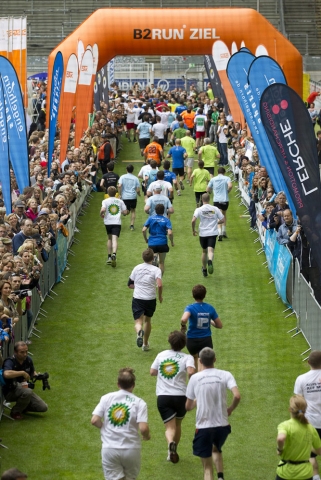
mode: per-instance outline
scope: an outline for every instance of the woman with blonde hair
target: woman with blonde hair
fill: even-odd
[[[20,228],[18,224],[18,218],[15,213],[10,213],[9,215],[5,216],[4,220],[10,225],[11,229],[11,231],[15,234],[19,233],[20,232]]]
[[[293,395],[290,399],[290,404],[289,409],[291,417],[290,419],[278,425],[277,446],[277,452],[281,459],[277,468],[277,473],[276,480],[313,480],[313,467],[309,460],[312,449],[319,455],[321,455],[321,440],[315,428],[310,424],[305,416],[307,405],[306,401],[302,395]]]
[[[38,216],[38,203],[36,198],[32,197],[27,201],[27,207],[28,207],[25,213],[26,217],[27,217],[34,222],[34,221]]]

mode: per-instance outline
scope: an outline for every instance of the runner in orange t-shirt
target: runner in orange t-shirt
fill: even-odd
[[[145,160],[146,164],[148,159],[156,161],[158,166],[160,166],[163,156],[163,150],[161,146],[158,142],[158,137],[154,137],[154,141],[147,145],[144,151]]]
[[[192,107],[188,107],[188,109],[181,114],[182,118],[183,118],[184,122],[190,131],[193,136],[194,124],[194,120],[196,113],[190,108]]]

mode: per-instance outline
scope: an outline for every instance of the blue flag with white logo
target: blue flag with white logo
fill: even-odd
[[[48,150],[48,177],[50,174],[52,160],[52,156],[54,148],[54,141],[56,132],[56,128],[58,116],[62,83],[64,68],[62,52],[58,52],[55,58],[52,74],[52,78],[50,100],[50,108],[49,127]]]
[[[248,82],[259,102],[265,89],[270,85],[274,83],[281,83],[286,85],[287,81],[281,68],[275,60],[268,56],[260,56],[253,61],[248,72]],[[267,167],[268,172],[276,191],[284,191],[289,205],[295,217],[295,208],[277,161],[271,147],[271,146],[262,123],[261,121],[258,125],[261,137],[262,148],[269,149],[269,160],[270,168]],[[273,177],[269,174],[271,169]]]
[[[2,187],[2,192],[7,216],[11,211],[11,184],[10,180],[9,157],[8,140],[7,129],[7,125],[4,99],[2,82],[0,76],[0,179]]]
[[[249,84],[248,77],[249,72],[253,63],[258,61],[260,57],[256,58],[254,55],[247,51],[243,50],[234,54],[230,59],[227,66],[227,74],[237,98],[239,102],[251,132],[257,148],[260,160],[260,164],[265,167],[270,178],[274,188],[277,192],[284,191],[288,201],[290,201],[290,207],[295,216],[295,210],[287,187],[264,129],[262,125],[260,111],[260,98],[255,91],[255,84]]]
[[[30,185],[28,153],[27,133],[22,94],[18,78],[15,70],[12,64],[7,58],[0,56],[0,71],[6,108],[6,115],[9,151],[9,157],[17,182],[19,190],[22,193],[25,187]]]

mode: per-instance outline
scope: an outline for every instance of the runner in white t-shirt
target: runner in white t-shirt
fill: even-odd
[[[208,116],[204,115],[202,108],[201,110],[200,108],[194,119],[194,123],[196,132],[196,148],[202,147],[205,136],[207,123],[207,117]]]
[[[131,141],[131,131],[133,131],[133,140],[136,141],[136,129],[137,127],[135,123],[136,115],[136,113],[134,109],[133,111],[134,106],[132,102],[130,101],[125,109],[126,117],[126,130],[125,128],[127,138],[130,143]]]
[[[149,173],[152,168],[150,165],[150,160],[147,160],[148,163],[147,164],[142,166],[138,174],[138,178],[142,178],[143,179],[142,184],[142,191],[146,200],[147,197],[147,190],[145,182],[145,178]],[[158,167],[156,167],[156,170],[158,170]]]
[[[156,286],[158,289],[158,299],[161,304],[163,300],[162,291],[161,269],[151,264],[154,259],[154,254],[153,249],[149,248],[142,252],[142,256],[144,263],[136,266],[130,275],[128,283],[128,287],[134,289],[132,304],[132,310],[135,323],[135,329],[137,336],[136,342],[138,347],[142,347],[142,351],[148,351],[150,347],[148,342],[151,331],[151,319],[156,309]]]
[[[165,136],[167,129],[167,124],[161,123],[161,117],[157,115],[156,118],[156,125],[155,123],[152,127],[152,134],[159,139],[157,141],[161,146],[164,150]]]
[[[321,439],[321,351],[312,351],[309,356],[308,363],[310,367],[310,371],[297,377],[294,388],[294,393],[301,395],[304,397],[307,403],[307,409],[305,415],[311,425],[316,428],[316,429]],[[319,470],[316,458],[316,454],[311,453],[310,461],[313,467],[313,479],[319,479]]]
[[[187,399],[186,404],[186,410],[190,411],[197,407],[196,418],[196,431],[193,442],[193,454],[201,458],[204,471],[204,479],[213,480],[213,460],[217,472],[218,480],[223,480],[223,468],[222,447],[231,430],[229,423],[229,417],[237,406],[240,401],[240,394],[235,380],[232,373],[214,368],[215,358],[215,353],[211,348],[206,347],[199,353],[199,361],[202,366],[202,370],[191,377],[186,394]],[[232,391],[233,399],[231,405],[227,406],[226,390]]]
[[[186,345],[186,337],[182,332],[174,331],[169,335],[168,339],[171,349],[159,353],[153,363],[150,370],[150,374],[157,377],[156,396],[157,394],[157,407],[165,426],[165,435],[168,445],[168,455],[167,460],[173,463],[177,463],[179,459],[177,452],[177,447],[181,437],[181,424],[186,412],[185,406],[186,398],[186,384],[187,376],[191,377],[195,372],[195,367],[194,360],[192,356],[181,351]]]
[[[109,198],[103,200],[102,205],[100,212],[100,216],[104,219],[104,223],[105,225],[108,238],[107,242],[107,246],[108,258],[106,262],[107,265],[110,265],[115,268],[116,266],[116,258],[118,243],[118,239],[120,235],[121,227],[121,215],[127,215],[129,212],[124,202],[120,199],[115,197],[117,190],[115,187],[111,186],[112,187],[108,187],[107,191]]]
[[[137,478],[139,474],[141,462],[141,442],[139,432],[140,432],[143,440],[149,440],[150,436],[148,423],[147,406],[144,401],[132,393],[135,386],[135,379],[134,370],[128,367],[120,370],[118,376],[118,391],[109,393],[101,397],[100,401],[94,410],[92,415],[91,424],[100,429],[102,444],[102,463],[105,480],[115,480],[123,478]]]
[[[213,191],[214,206],[220,209],[221,212],[224,216],[224,221],[221,226],[218,227],[219,235],[218,241],[222,241],[223,237],[227,238],[226,227],[226,215],[229,204],[229,193],[232,189],[233,185],[229,177],[224,173],[226,172],[224,167],[218,167],[218,175],[212,178],[209,183],[207,187],[207,192],[209,193]]]
[[[210,205],[210,197],[208,193],[202,194],[202,201],[203,205],[195,210],[192,219],[192,231],[194,236],[198,236],[195,227],[197,218],[200,220],[199,229],[199,234],[200,244],[202,248],[202,272],[204,277],[207,277],[207,272],[212,274],[214,270],[213,262],[214,260],[214,251],[218,234],[218,224],[224,223],[224,216],[217,207]]]
[[[172,202],[173,198],[173,187],[171,183],[167,181],[164,180],[164,170],[159,170],[157,173],[157,177],[156,181],[152,182],[149,186],[147,190],[147,195],[148,197],[153,195],[155,190],[159,191],[159,187],[161,186],[161,195],[167,196]]]

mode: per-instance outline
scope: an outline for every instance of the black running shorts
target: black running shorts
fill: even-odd
[[[146,300],[133,298],[132,301],[132,309],[134,320],[140,319],[139,318],[143,315],[144,315],[151,318],[153,315],[156,309],[156,299]]]
[[[201,246],[203,250],[205,250],[209,247],[215,249],[217,235],[213,236],[205,237],[199,237],[200,243]]]
[[[121,225],[105,225],[106,229],[108,235],[114,235],[118,237],[120,236],[121,229]]]
[[[227,210],[229,206],[229,202],[214,202],[214,206],[218,208],[223,211],[226,211]]]
[[[175,418],[179,419],[183,419],[186,413],[185,405],[186,401],[186,396],[181,396],[159,395],[157,398],[157,404],[158,410],[162,419],[165,424],[172,419]]]
[[[195,338],[187,338],[187,342],[186,345],[187,349],[191,355],[198,355],[201,350],[206,347],[212,348],[213,350],[212,336],[207,336],[209,337]]]

